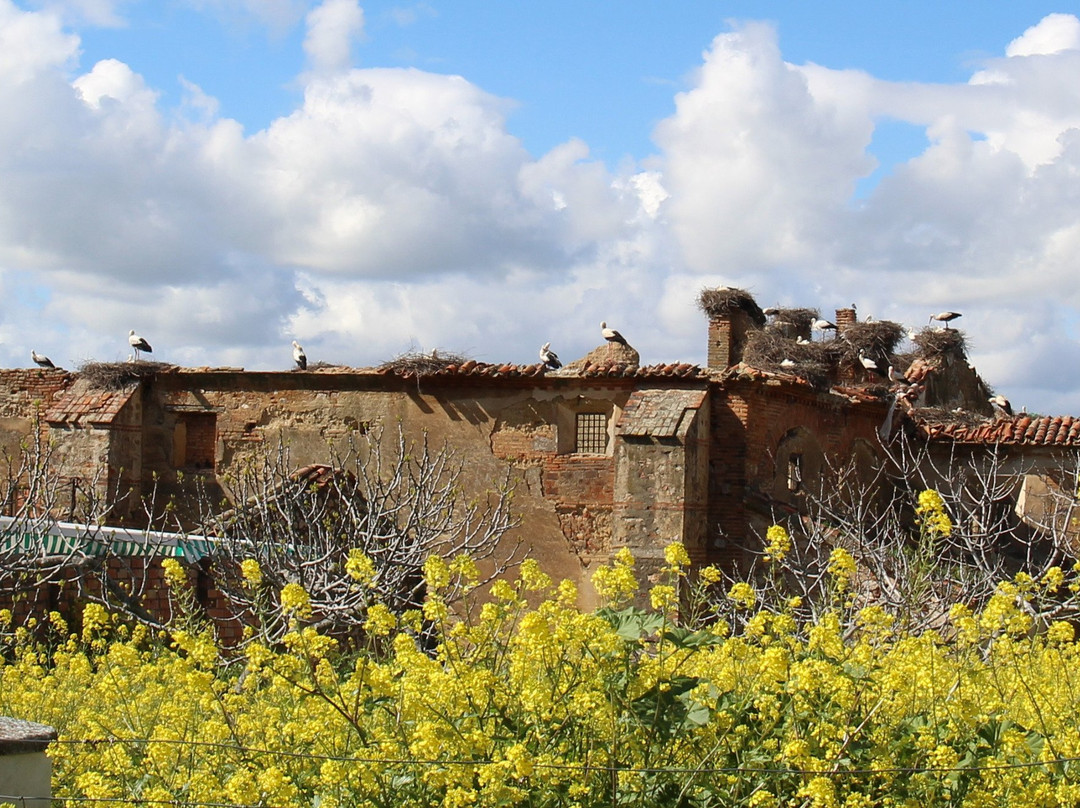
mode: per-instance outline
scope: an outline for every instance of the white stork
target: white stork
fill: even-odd
[[[991,404],[1007,416],[1012,417],[1014,413],[1010,403],[1007,398],[1000,394],[997,394],[988,399]]]
[[[944,323],[946,329],[949,329],[949,322],[962,316],[961,313],[950,311],[944,311],[931,315],[928,322],[936,321]]]
[[[546,342],[541,348],[539,352],[539,358],[546,367],[553,370],[561,368],[562,364],[557,355],[554,351],[550,350],[550,342]]]
[[[814,331],[821,332],[824,336],[824,332],[831,330],[835,332],[837,328],[836,324],[824,319],[816,318],[811,322],[811,329]]]
[[[55,368],[54,364],[47,356],[39,354],[34,350],[32,348],[31,354],[31,358],[37,365],[43,368]]]
[[[303,348],[295,339],[292,342],[293,349],[292,353],[293,359],[297,366],[301,370],[306,370],[307,366],[307,358]]]
[[[606,323],[602,321],[600,325],[604,339],[611,343],[617,343],[629,347],[628,343],[625,339],[617,330],[609,328]]]
[[[140,352],[150,353],[154,352],[152,348],[145,338],[139,336],[133,329],[129,331],[128,343],[135,350],[135,360],[138,361]]]

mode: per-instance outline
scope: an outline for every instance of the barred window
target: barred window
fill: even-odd
[[[608,443],[607,417],[605,413],[576,413],[576,445],[575,452],[587,454],[606,454]]]

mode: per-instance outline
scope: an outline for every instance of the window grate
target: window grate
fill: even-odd
[[[576,452],[586,454],[607,454],[608,438],[607,417],[605,413],[576,413]]]

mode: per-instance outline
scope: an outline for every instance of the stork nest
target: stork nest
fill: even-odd
[[[783,324],[790,324],[800,333],[810,333],[811,323],[820,317],[819,309],[803,308],[779,308],[770,327],[783,328]]]
[[[887,321],[877,321],[865,323],[855,323],[845,328],[842,335],[844,341],[852,347],[857,357],[860,351],[869,357],[880,358],[887,358],[893,355],[898,345],[902,342],[906,335],[904,328],[898,323]]]
[[[430,353],[422,353],[417,351],[407,352],[379,365],[378,370],[405,376],[419,376],[437,372],[451,365],[460,365],[470,360],[467,356],[446,351],[437,350]]]
[[[985,423],[990,419],[984,414],[976,411],[965,409],[948,409],[941,407],[919,408],[914,414],[918,419],[925,422],[976,427]]]
[[[922,329],[913,339],[917,349],[917,356],[927,359],[949,353],[955,353],[967,358],[966,341],[964,333],[956,329],[940,329],[929,327]]]
[[[131,362],[85,362],[78,369],[79,374],[92,388],[110,391],[119,390],[130,385],[152,377],[164,370],[173,367],[172,364],[139,360]]]
[[[768,372],[788,374],[802,379],[817,389],[828,389],[833,381],[836,369],[845,361],[849,361],[850,348],[841,340],[831,340],[801,344],[783,334],[781,330],[772,328],[749,333],[743,355],[744,361],[751,366]],[[787,360],[794,364],[785,367],[782,363]]]
[[[711,317],[729,315],[736,310],[740,310],[747,314],[756,325],[763,327],[766,322],[766,317],[750,293],[741,289],[725,287],[716,289],[705,288],[701,291],[698,302],[701,310]]]

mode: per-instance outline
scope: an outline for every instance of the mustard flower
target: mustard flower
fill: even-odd
[[[166,558],[161,564],[165,579],[168,586],[174,589],[180,589],[187,585],[187,576],[182,566],[178,560],[174,558]]]
[[[724,578],[723,572],[714,565],[710,565],[701,569],[699,573],[701,580],[708,584],[715,584],[721,582]]]
[[[396,627],[397,621],[395,616],[384,604],[376,603],[369,607],[367,611],[367,619],[364,625],[364,629],[372,636],[386,636]]]
[[[309,594],[299,583],[288,583],[281,589],[280,598],[282,612],[287,615],[294,615],[302,619],[310,616],[312,608]]]
[[[664,552],[665,562],[672,567],[679,567],[688,566],[691,562],[684,545],[680,542],[672,542],[665,547]]]
[[[916,509],[916,513],[924,530],[930,537],[950,536],[952,528],[952,523],[946,511],[944,502],[939,492],[932,489],[926,489],[919,494]]]
[[[551,585],[551,580],[549,576],[542,571],[537,561],[531,558],[523,561],[520,570],[520,578],[524,588],[528,591],[536,591],[544,589]]]
[[[673,608],[676,604],[676,591],[675,587],[664,584],[653,586],[650,592],[650,601],[652,608],[658,611],[667,611]]]
[[[727,594],[729,599],[733,601],[739,608],[750,609],[755,605],[757,598],[756,592],[750,584],[746,582],[738,582],[731,587]]]
[[[450,571],[444,559],[435,555],[428,557],[424,564],[424,575],[425,581],[430,591],[436,591],[444,588],[449,585],[450,579]]]
[[[345,566],[346,575],[364,586],[369,586],[374,580],[376,576],[376,569],[373,561],[359,548],[351,548]]]
[[[768,528],[766,536],[766,545],[763,558],[767,561],[781,561],[790,552],[791,546],[790,536],[785,528],[779,525],[774,525]]]
[[[241,573],[246,584],[250,587],[257,587],[263,582],[263,577],[261,568],[257,560],[250,558],[243,560],[240,565]]]
[[[828,572],[833,578],[838,591],[844,591],[849,588],[856,571],[856,562],[849,552],[842,548],[834,548],[830,553],[828,565]]]

